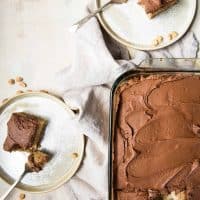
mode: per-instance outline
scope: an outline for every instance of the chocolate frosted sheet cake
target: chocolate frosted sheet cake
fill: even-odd
[[[170,194],[174,193],[178,200],[200,200],[200,103],[200,76],[179,73],[174,75],[165,74],[157,75],[139,76],[131,79],[120,85],[116,93],[117,103],[117,110],[114,143],[114,159],[113,163],[114,183],[114,192],[116,200],[137,200],[160,199],[167,199]]]
[[[44,119],[25,113],[19,112],[21,113],[13,113],[10,119],[7,124],[8,128],[8,133],[3,147],[5,151],[9,151],[9,152],[18,150],[27,151],[33,151],[37,149],[39,145],[41,139],[43,135],[44,129],[46,125],[46,121]]]
[[[139,4],[144,8],[146,13],[147,13],[150,18],[152,18],[169,8],[178,2],[177,0],[138,0],[138,4]]]

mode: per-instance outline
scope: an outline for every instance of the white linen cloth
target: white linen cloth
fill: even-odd
[[[181,40],[177,43],[169,47],[162,50],[150,52],[139,51],[135,51],[135,57],[131,60],[123,60],[123,58],[127,58],[128,53],[125,51],[111,39],[107,45],[106,44],[99,25],[95,17],[93,18],[79,30],[74,34],[75,40],[75,50],[73,54],[73,63],[57,74],[59,85],[63,92],[64,99],[70,107],[79,111],[72,120],[77,133],[85,134],[87,137],[86,143],[85,156],[82,165],[76,174],[64,187],[67,191],[68,194],[65,199],[70,200],[78,199],[79,200],[106,200],[108,193],[108,156],[109,112],[109,104],[110,88],[115,79],[121,74],[127,70],[135,68],[143,59],[151,57],[157,57],[161,58],[170,57],[191,57],[193,58],[197,56],[198,47],[198,43],[193,32],[191,31]],[[121,54],[121,59],[116,61],[113,57],[120,57]]]

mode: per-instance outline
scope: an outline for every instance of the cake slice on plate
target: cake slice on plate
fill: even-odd
[[[43,119],[26,113],[20,112],[18,113],[13,113],[10,119],[7,124],[8,128],[8,133],[3,147],[5,151],[10,151],[8,152],[19,150],[24,151],[28,151],[28,152],[36,150],[40,144],[41,139],[43,135],[45,127],[46,127],[46,120]]]
[[[145,10],[145,11],[149,17],[150,18],[152,18],[164,11],[171,7],[179,1],[177,0],[138,0],[138,4],[140,4]]]

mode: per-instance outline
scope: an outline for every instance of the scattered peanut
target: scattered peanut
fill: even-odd
[[[78,153],[72,153],[71,157],[75,159],[76,158],[78,157]]]
[[[23,81],[23,77],[17,76],[15,80],[17,82],[22,82]]]
[[[15,80],[13,79],[9,79],[8,82],[9,85],[14,85],[15,84]]]
[[[22,87],[27,87],[27,84],[24,82],[19,82],[19,85]]]
[[[170,41],[174,39],[173,38],[172,34],[170,34],[169,33],[168,38]]]
[[[174,31],[168,34],[168,39],[171,40],[175,39],[178,35],[178,33]]]
[[[164,41],[164,37],[162,36],[158,36],[152,41],[152,45],[155,47],[159,45]],[[176,36],[177,38],[179,34],[175,31],[172,31],[172,32],[168,34],[168,40],[170,40],[170,41],[176,38]]]
[[[25,194],[23,193],[22,192],[19,196],[20,200],[26,199],[25,198]]]
[[[153,40],[152,45],[156,47],[156,46],[160,45],[163,41],[164,40],[163,36],[158,36]]]
[[[178,36],[178,33],[174,31],[171,33],[173,37],[174,38]]]
[[[159,45],[159,41],[156,39],[154,39],[152,43],[152,45],[156,47],[157,46]]]
[[[164,39],[163,36],[159,36],[155,39],[157,39],[159,43],[162,43]]]

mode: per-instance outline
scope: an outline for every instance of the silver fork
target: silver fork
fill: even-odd
[[[30,171],[27,164],[26,163],[23,171],[19,177],[11,186],[4,194],[4,195],[0,197],[0,200],[5,200],[8,196],[15,188],[19,182],[23,179],[26,174],[30,172]]]
[[[104,10],[109,6],[112,4],[120,4],[125,3],[129,0],[111,0],[98,9],[91,13],[87,16],[80,20],[74,24],[73,23],[72,27],[69,29],[74,32],[77,30],[89,20],[93,17],[97,15],[100,12]]]

